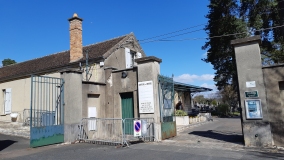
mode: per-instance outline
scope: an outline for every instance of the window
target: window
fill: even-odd
[[[134,59],[141,58],[142,58],[142,54],[138,52],[130,50],[129,48],[125,48],[125,60],[126,68],[132,68],[134,65]]]
[[[3,102],[4,108],[4,114],[10,114],[11,112],[11,88],[6,88],[8,89],[4,89],[3,91],[4,95],[3,93],[4,97],[3,98],[4,100],[4,104]]]

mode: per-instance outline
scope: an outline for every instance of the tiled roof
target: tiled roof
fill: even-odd
[[[39,58],[7,66],[0,68],[0,83],[1,81],[5,81],[7,80],[21,77],[36,73],[43,72],[54,69],[59,69],[64,67],[70,64],[69,61],[69,51],[66,51],[58,53]],[[85,50],[88,49],[89,51],[89,58],[90,60],[95,59],[101,57],[108,51],[126,37],[127,35],[119,37],[99,43],[86,46],[83,47],[84,57],[82,60],[86,59],[85,58]]]

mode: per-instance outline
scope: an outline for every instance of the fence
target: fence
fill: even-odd
[[[154,119],[152,118],[140,118],[142,119],[136,118],[118,119],[112,118],[83,118],[79,126],[79,131],[78,140],[81,141],[95,143],[115,145],[126,145],[128,146],[131,141],[144,140],[153,141],[154,139]],[[134,120],[141,120],[141,136],[134,137],[134,133],[134,123],[133,125]]]
[[[121,119],[112,119],[92,118],[83,118],[81,122],[79,128],[80,129],[79,134],[79,141],[92,142],[94,143],[99,142],[106,143],[119,144],[123,144],[123,120]]]
[[[23,112],[23,125],[25,126],[29,126],[30,124],[31,117],[31,109],[24,109]],[[33,122],[39,122],[40,124],[41,120],[41,114],[42,112],[46,112],[46,110],[35,110],[33,109],[32,111],[37,113],[35,115],[34,117],[33,115]]]
[[[32,109],[32,113],[31,113],[31,109],[24,109],[23,112],[23,125],[25,126],[29,126],[31,121],[31,114],[34,114],[33,115],[32,119],[33,126],[41,126],[54,125],[55,123],[55,111],[40,110]]]
[[[124,120],[124,142],[127,146],[131,141],[143,140],[144,141],[154,141],[154,118],[127,118],[125,119]],[[134,120],[141,120],[141,136],[134,136]]]

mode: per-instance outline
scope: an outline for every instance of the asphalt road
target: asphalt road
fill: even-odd
[[[214,120],[201,125],[197,125],[183,130],[183,131],[179,132],[177,136],[168,140],[164,141],[173,144],[181,146],[185,146],[189,145],[190,147],[201,148],[215,149],[236,150],[236,149],[241,150],[243,147],[243,138],[242,133],[241,122],[239,118],[215,118]]]
[[[6,153],[8,153],[18,150],[29,148],[29,139],[24,138],[20,137],[12,136],[1,134],[0,135],[0,155]],[[0,157],[1,159],[1,155]]]
[[[253,149],[247,149],[243,147],[240,137],[241,131],[237,128],[238,124],[238,119],[218,119],[218,120],[201,125],[188,128],[179,133],[177,137],[171,139],[166,141],[160,142],[140,143],[131,145],[129,148],[83,143],[67,145],[54,145],[36,148],[28,148],[29,143],[28,139],[21,138],[2,135],[0,133],[0,159],[12,159],[27,160],[50,159],[54,160],[69,159],[67,160],[102,159],[131,160],[133,159],[138,160],[152,159],[159,160],[183,159],[204,160],[208,159],[213,160],[244,159],[248,160],[261,159],[284,159],[284,154],[278,153],[274,150],[264,151],[266,152]]]

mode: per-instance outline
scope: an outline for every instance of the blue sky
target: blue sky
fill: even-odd
[[[208,12],[208,0],[181,0],[177,1],[171,0],[145,0],[141,1],[125,0],[86,0],[82,1],[76,0],[30,0],[26,1],[14,0],[0,0],[0,12],[1,16],[0,25],[0,60],[8,58],[21,62],[66,50],[69,50],[69,24],[67,19],[72,17],[73,13],[77,13],[79,17],[83,18],[83,45],[88,45],[106,40],[133,32],[138,40],[144,39],[175,31],[202,24],[207,23],[205,16]],[[205,57],[206,51],[201,49],[206,40],[201,38],[200,40],[156,42],[143,43],[141,41],[141,45],[147,56],[155,56],[162,59],[161,68],[161,74],[169,76],[174,75],[176,81],[213,88],[214,84],[212,80],[214,76],[214,71],[211,65],[200,60]],[[202,25],[201,26],[166,36],[166,37],[193,31],[201,30],[180,36],[169,38],[171,40],[178,40],[188,38],[196,38],[207,37]]]

